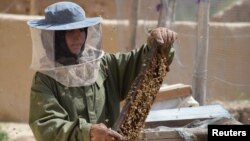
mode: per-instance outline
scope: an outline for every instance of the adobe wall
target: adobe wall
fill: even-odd
[[[43,15],[44,13],[44,8],[53,3],[61,1],[67,1],[74,2],[78,4],[83,7],[88,17],[97,16],[101,16],[106,19],[115,19],[117,18],[116,5],[116,0],[33,0],[31,1],[36,1],[36,6],[34,3],[34,12],[30,14],[36,15]],[[0,9],[1,13],[17,14],[21,14],[28,15],[32,11],[30,0],[1,0],[0,5]],[[142,0],[144,1],[140,3],[141,14],[139,15],[143,16],[144,12],[142,11],[147,11],[148,13],[150,9],[156,13],[155,9],[156,5],[160,3],[160,0],[153,0],[155,1],[149,0]],[[131,14],[131,8],[132,0],[127,0],[125,1],[121,0],[119,9],[120,11],[124,11],[125,12],[120,14],[123,16],[118,18],[129,18]],[[151,19],[152,19],[155,15],[151,15],[151,17],[147,17]]]
[[[0,115],[0,121],[17,121],[26,122],[28,118],[29,104],[29,94],[32,77],[34,73],[29,67],[31,60],[31,40],[28,26],[26,24],[27,19],[40,18],[21,15],[12,15],[0,14],[0,32],[1,36],[0,41]],[[226,24],[210,23],[210,42],[208,66],[208,95],[210,99],[215,98],[222,100],[234,100],[237,96],[237,92],[235,87],[229,84],[220,82],[226,81],[233,82],[236,84],[248,84],[250,79],[248,72],[250,72],[249,54],[250,50],[249,46],[250,38],[246,33],[250,33],[250,24]],[[174,28],[178,35],[178,39],[176,48],[177,52],[176,57],[171,67],[171,71],[168,73],[167,80],[167,84],[174,84],[178,83],[191,84],[192,76],[193,57],[196,39],[195,34],[195,23],[188,23],[182,22],[176,24]],[[118,45],[117,22],[104,20],[103,25],[103,46],[105,51],[114,53],[119,51]],[[250,98],[250,87],[240,87],[237,89],[245,94],[243,98]],[[138,44],[140,44],[144,41],[146,36],[143,31],[145,28],[141,27],[137,30],[143,35],[138,35]],[[128,41],[128,33],[124,31],[124,42]],[[240,36],[244,38],[230,38],[235,36]],[[128,27],[126,23],[122,25],[127,28]],[[223,64],[221,64],[221,60],[225,60]],[[238,66],[244,67],[240,69]]]
[[[28,28],[25,21],[28,17],[24,16],[10,16],[0,14],[0,36],[1,34],[0,43],[0,101],[0,120],[27,121],[28,110],[29,98],[29,86],[31,83],[33,72],[29,68],[31,60],[31,40]]]

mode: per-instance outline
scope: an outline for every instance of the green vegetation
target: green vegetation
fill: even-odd
[[[0,130],[0,141],[8,141],[8,134],[5,132],[1,130],[1,127]]]

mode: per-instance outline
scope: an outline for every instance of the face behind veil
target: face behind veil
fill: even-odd
[[[84,42],[81,48],[79,53],[77,54],[72,54],[67,45],[65,37],[66,32],[65,30],[61,30],[59,31],[55,31],[55,61],[61,64],[67,66],[65,65],[70,65],[79,64],[79,59],[81,56],[84,49],[85,44],[85,40],[84,38]],[[80,32],[85,32],[87,38],[87,28],[82,28],[84,29],[80,29],[79,28]]]
[[[96,26],[85,28],[88,35],[84,43],[81,48],[80,52],[77,55],[70,52],[69,48],[67,46],[65,39],[65,31],[42,30],[38,29],[31,28],[33,46],[32,61],[31,68],[47,75],[51,77],[62,84],[69,87],[81,86],[85,86],[90,85],[94,83],[97,77],[99,69],[101,57],[105,54],[101,49],[101,34],[100,25]]]

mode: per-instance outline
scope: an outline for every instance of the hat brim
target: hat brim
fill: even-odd
[[[49,23],[44,20],[46,19],[35,20],[31,20],[26,23],[31,27],[39,29],[48,30],[68,30],[82,28],[93,26],[97,24],[101,23],[102,19],[101,17],[95,17],[93,18],[86,18],[85,20],[71,23],[65,23],[61,24],[57,23]]]

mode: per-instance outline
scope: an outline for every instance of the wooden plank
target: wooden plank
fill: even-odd
[[[199,0],[198,3],[198,11],[197,16],[198,14],[197,21],[197,44],[195,54],[195,58],[193,70],[192,85],[194,98],[201,104],[199,105],[205,105],[206,101],[207,85],[207,64],[208,60],[209,32],[209,16],[210,4],[210,0]]]
[[[158,110],[154,111],[150,111],[150,112],[146,120],[146,127],[150,127],[165,126],[174,127],[183,126],[195,120],[201,120],[210,119],[218,117],[231,117],[230,113],[226,110],[220,105],[206,105],[208,106],[192,107],[187,107],[175,109]]]
[[[172,129],[173,130],[167,131],[156,131],[148,132],[144,132],[144,136],[143,134],[142,138],[147,139],[168,139],[166,138],[171,139],[173,139],[180,138],[178,133]]]
[[[157,141],[163,140],[172,141],[182,141],[184,140],[182,136],[180,136],[179,132],[185,134],[187,138],[188,137],[191,136],[196,138],[197,141],[201,141],[206,140],[207,136],[207,129],[205,128],[176,128],[162,127],[161,129],[157,128],[149,130],[144,130],[141,134],[141,135],[138,140]],[[157,131],[158,130],[160,131]]]
[[[158,25],[156,26],[161,27],[167,27],[171,29],[172,29],[173,24],[175,20],[176,10],[176,0],[161,0],[161,6],[158,19]]]
[[[180,138],[174,139],[150,139],[144,138],[146,139],[141,139],[138,141],[182,141],[184,140]]]
[[[214,118],[203,121],[198,122],[195,124],[190,123],[190,125],[189,126],[181,127],[175,127],[159,126],[156,128],[154,128],[144,129],[139,137],[138,141],[182,141],[189,140],[190,137],[196,141],[203,141],[207,140],[208,133],[207,126],[207,125],[211,124],[218,125],[231,125],[233,124],[240,125],[242,124],[232,118],[224,117],[222,118]]]
[[[39,10],[40,6],[39,4],[40,4],[39,0],[30,0],[30,12],[29,10],[30,14],[31,15],[35,15],[39,14]]]
[[[130,35],[130,48],[127,48],[127,51],[129,51],[133,49],[135,49],[136,45],[137,30],[138,22],[139,10],[140,0],[135,0],[133,1],[132,2],[132,9],[130,21],[131,30]]]
[[[173,99],[177,98],[190,96],[192,94],[192,90],[190,85],[185,85],[180,83],[178,84],[170,85],[166,86],[162,86],[159,91],[159,94],[157,96],[155,101],[162,101],[166,100]]]

